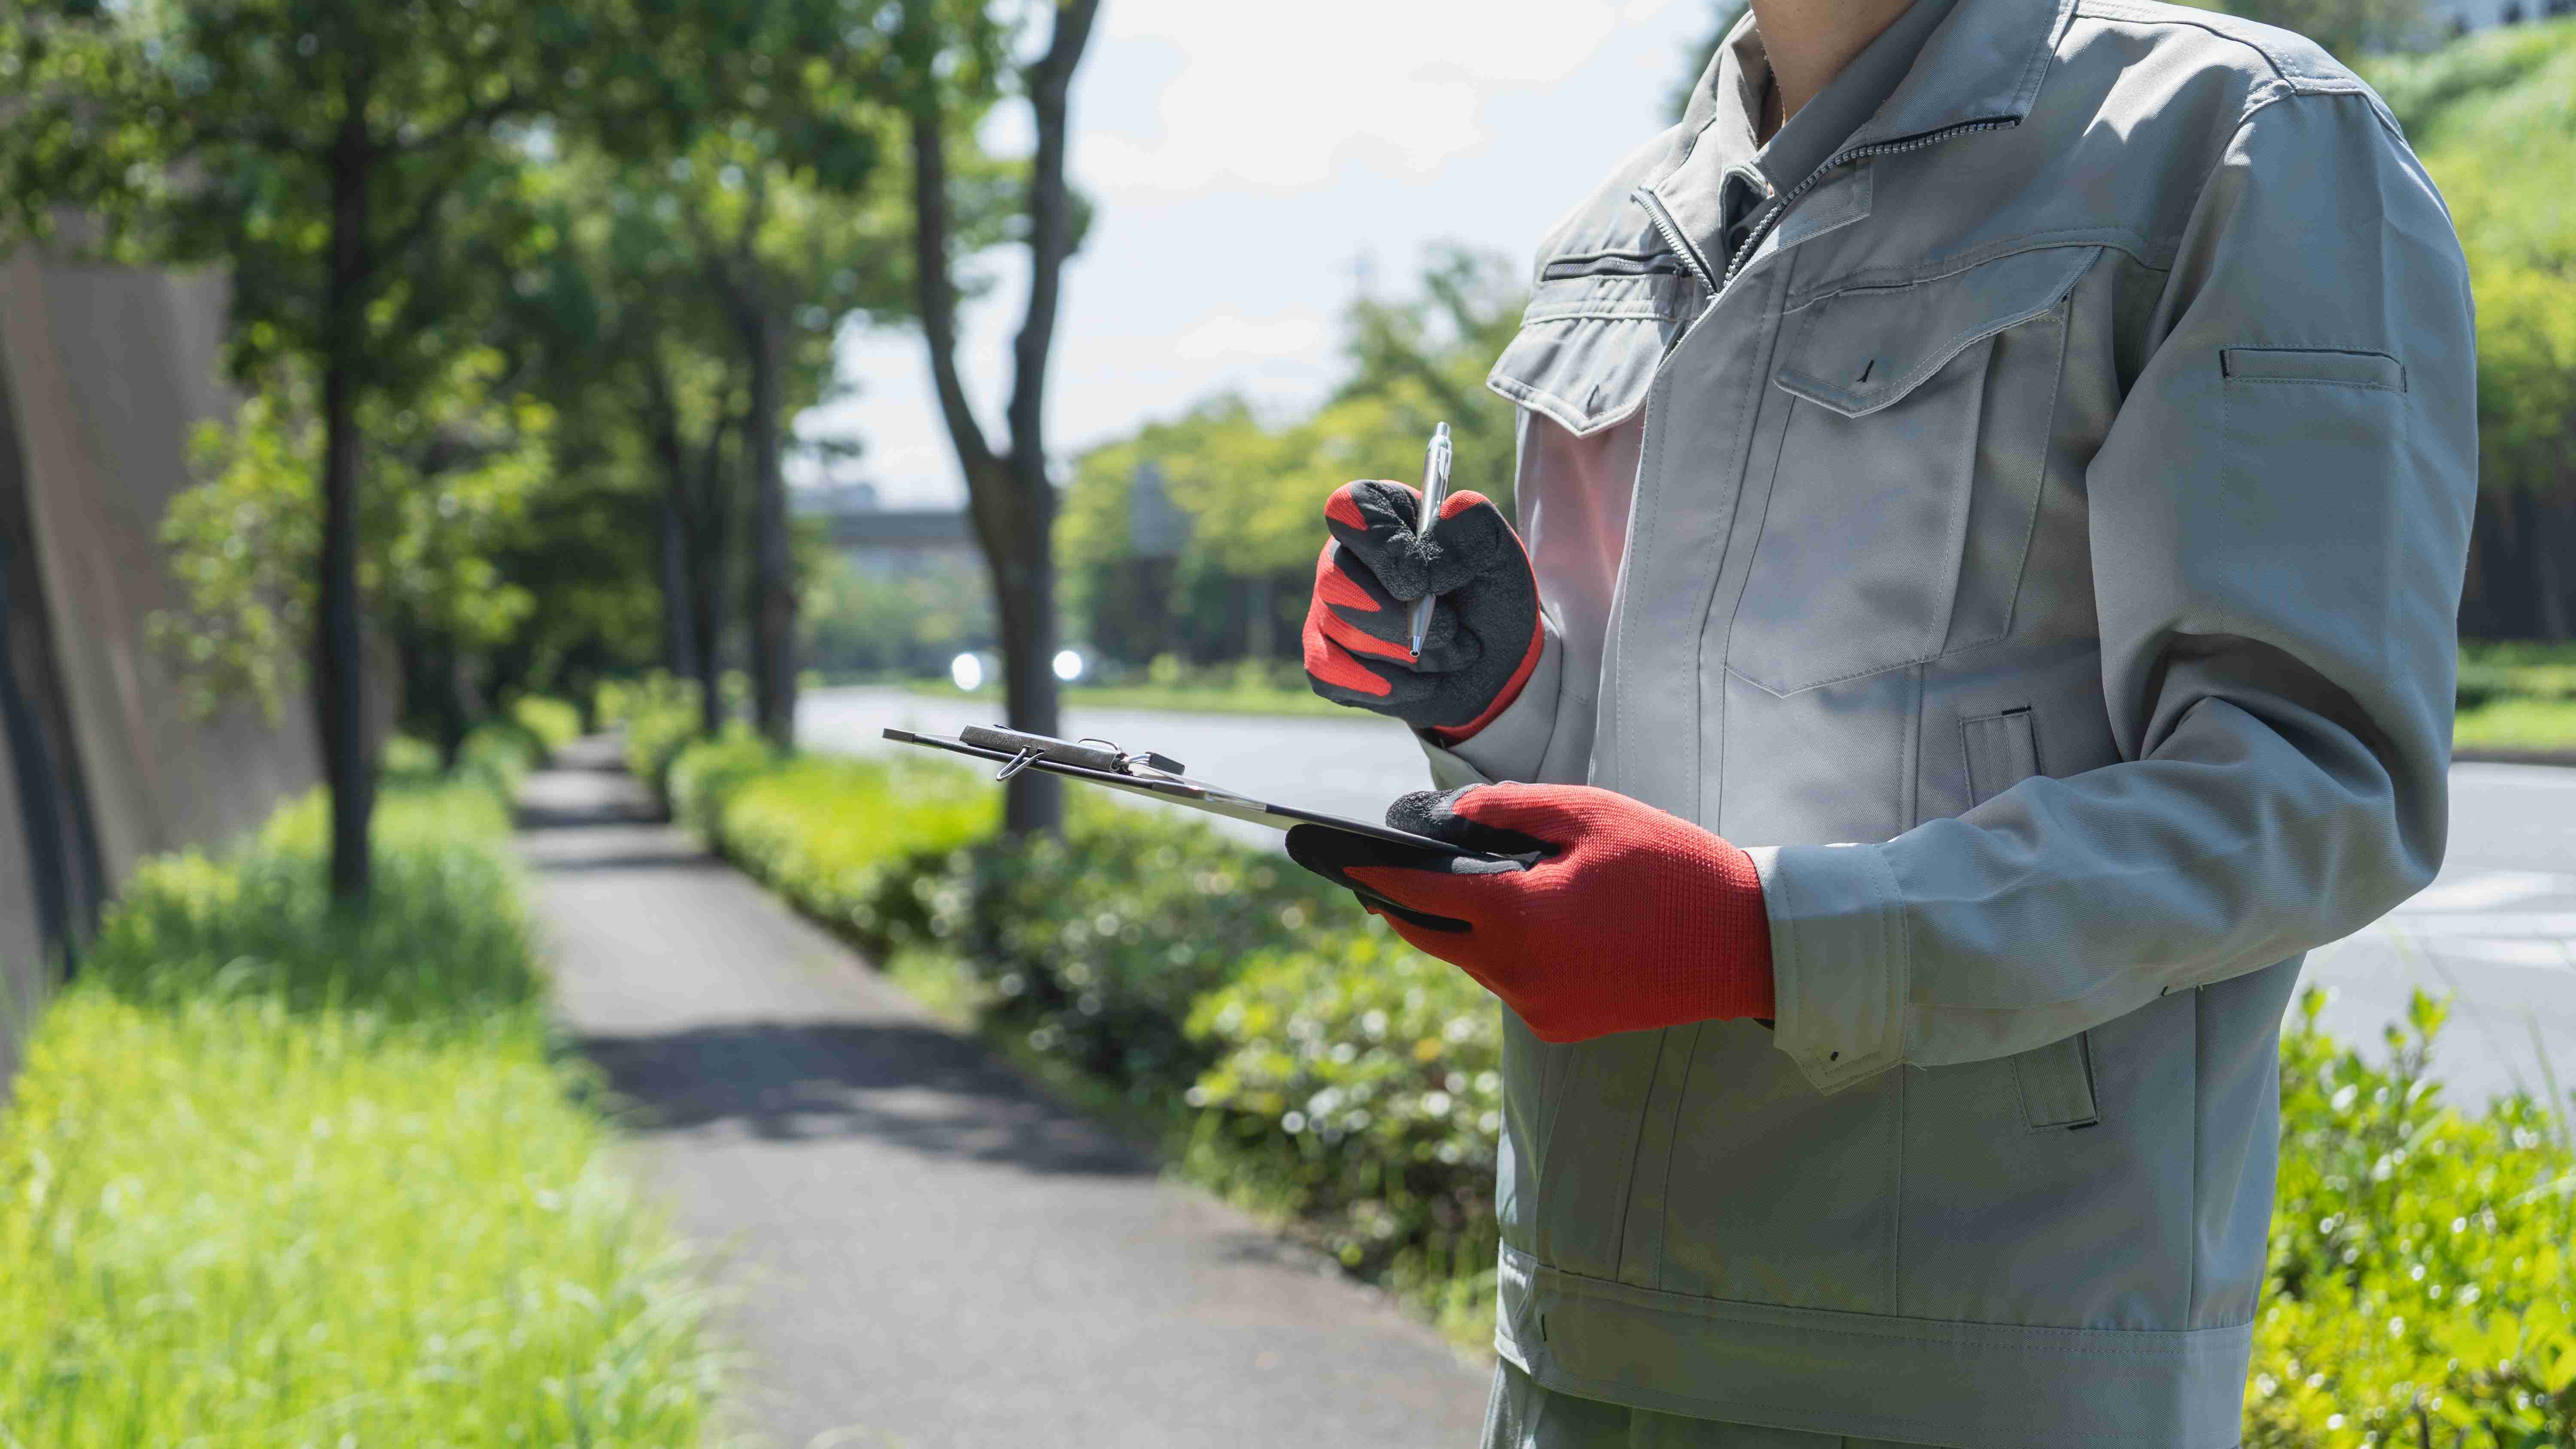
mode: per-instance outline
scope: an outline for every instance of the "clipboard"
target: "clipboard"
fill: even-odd
[[[1313,825],[1468,860],[1501,861],[1503,857],[1367,821],[1258,800],[1185,776],[1181,763],[1150,751],[1127,752],[1104,740],[1070,741],[982,726],[968,726],[957,738],[888,727],[881,732],[885,739],[1001,763],[994,779],[1005,780],[1024,769],[1033,769],[1284,831],[1298,825]]]

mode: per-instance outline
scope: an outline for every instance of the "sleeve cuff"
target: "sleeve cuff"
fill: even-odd
[[[1445,748],[1426,731],[1414,731],[1429,759],[1434,783],[1444,790],[1467,784],[1535,780],[1556,728],[1562,671],[1561,645],[1553,623],[1541,614],[1541,654],[1517,697],[1476,734]]]
[[[1813,1085],[1829,1094],[1895,1066],[1902,1061],[1910,974],[1903,909],[1883,846],[1859,844],[1750,848],[1761,882],[1770,926],[1776,1008],[1775,1046],[1791,1056]]]

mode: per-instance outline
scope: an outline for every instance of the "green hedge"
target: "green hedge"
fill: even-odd
[[[1499,1013],[1464,974],[1414,952],[1317,880],[1186,818],[1082,801],[1062,841],[990,841],[999,791],[973,774],[939,765],[809,757],[761,766],[732,746],[699,746],[674,775],[698,783],[688,813],[746,868],[972,1015],[1008,1051],[1058,1068],[1162,1135],[1168,1156],[1193,1178],[1284,1217],[1294,1231],[1432,1311],[1463,1343],[1487,1337],[1493,1300],[1494,1172],[1501,1107]],[[2576,1149],[2565,1118],[2520,1100],[2468,1114],[2445,1106],[2424,1071],[2440,1026],[2438,1007],[2422,1001],[2384,1060],[2366,1059],[2315,1032],[2313,995],[2284,1038],[2282,1077],[2284,1151],[2268,1294],[2248,1397],[2248,1443],[2267,1447],[2417,1444],[2428,1427],[2437,1446],[2576,1446]]]
[[[578,707],[570,702],[545,696],[529,695],[518,699],[510,707],[509,718],[533,739],[548,758],[579,738],[583,731],[581,713]]]
[[[953,855],[992,833],[999,822],[999,792],[967,772],[928,761],[886,766],[825,756],[798,756],[750,773],[738,768],[747,757],[738,743],[702,743],[689,747],[671,773],[685,787],[674,804],[681,816],[699,823],[723,852],[813,916],[880,952],[905,941],[926,939],[935,887]]]
[[[2471,1115],[2445,1106],[2426,1071],[2443,1022],[2443,1007],[2418,993],[2406,1024],[2388,1028],[2385,1061],[2374,1062],[2325,1038],[2313,1025],[2322,1000],[2312,990],[2302,1002],[2304,1019],[2284,1036],[2282,1073],[2283,1152],[2272,1238],[2272,1288],[2258,1323],[2247,1442],[2250,1446],[2467,1444],[2505,1449],[2576,1444],[2576,1143],[2568,1116],[2513,1098]]]
[[[668,771],[681,752],[697,741],[700,721],[699,694],[696,684],[658,673],[636,683],[602,687],[599,713],[623,729],[623,758],[629,772],[660,795],[666,795]]]
[[[404,747],[377,811],[375,893],[366,913],[333,909],[324,886],[326,818],[318,796],[285,810],[243,851],[221,858],[191,853],[146,863],[111,910],[79,973],[44,1010],[0,1125],[0,1442],[71,1446],[199,1443],[668,1445],[701,1442],[718,1382],[701,1293],[677,1242],[621,1176],[590,1072],[559,1057],[550,1033],[503,804],[484,779],[425,783]]]

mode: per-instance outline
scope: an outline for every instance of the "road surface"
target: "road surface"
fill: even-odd
[[[2576,1090],[2576,770],[2524,765],[2462,764],[2453,769],[2452,827],[2447,862],[2434,885],[2378,925],[2311,954],[2305,979],[2332,992],[2323,1020],[2340,1038],[2377,1048],[2383,1025],[2401,1016],[2416,986],[2454,998],[2454,1013],[2435,1067],[2453,1098],[2472,1103],[2517,1088],[2542,1092],[2552,1063],[2562,1091]],[[1171,754],[1200,776],[1255,795],[1373,819],[1395,795],[1427,785],[1421,752],[1399,724],[1355,712],[1352,719],[1215,715],[1075,708],[1067,713],[1066,731]],[[968,722],[998,723],[997,705],[960,696],[925,696],[894,688],[860,687],[811,691],[799,706],[799,737],[810,748],[854,752],[908,749],[877,738],[889,724],[951,735]],[[1276,846],[1280,836],[1255,824],[1218,822],[1243,839]],[[1140,809],[1171,808],[1117,796]]]
[[[1138,1151],[1038,1093],[971,1039],[942,1025],[828,935],[652,814],[641,787],[618,771],[614,742],[589,739],[525,785],[521,822],[561,1018],[628,1104],[642,1172],[686,1234],[722,1255],[727,1329],[744,1362],[731,1397],[751,1442],[783,1449],[831,1446],[1306,1449],[1307,1445],[1457,1446],[1473,1442],[1488,1378],[1388,1302],[1205,1194],[1160,1177]]]

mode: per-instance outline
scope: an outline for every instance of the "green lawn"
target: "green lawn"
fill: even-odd
[[[192,854],[148,864],[114,910],[79,976],[44,1011],[0,1126],[0,1445],[685,1445],[700,1442],[718,1379],[689,1262],[612,1163],[613,1132],[587,1098],[593,1082],[552,1043],[500,802],[484,787],[460,784],[389,791],[379,818],[378,904],[362,923],[333,917],[321,887],[322,811],[312,798],[284,812],[244,854],[220,861]]]
[[[2576,645],[2527,642],[2463,642],[2461,657],[2460,709],[2455,729],[2454,749],[2576,752]]]

